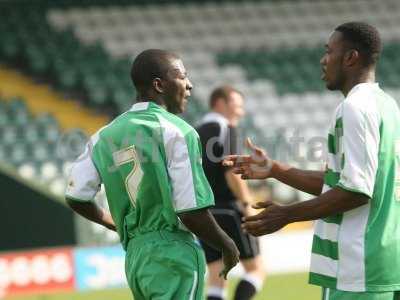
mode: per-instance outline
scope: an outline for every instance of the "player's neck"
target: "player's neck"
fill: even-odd
[[[165,104],[164,100],[157,98],[159,97],[145,96],[138,96],[136,99],[137,102],[152,102],[156,104],[165,108],[166,108],[166,104]]]
[[[358,84],[363,83],[374,83],[375,81],[375,70],[370,70],[366,71],[364,70],[358,73],[349,75],[347,80],[344,85],[344,86],[341,91],[346,98],[348,94],[352,88]]]

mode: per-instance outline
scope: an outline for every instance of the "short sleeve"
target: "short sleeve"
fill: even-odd
[[[66,198],[73,200],[84,202],[93,200],[97,193],[100,189],[101,185],[101,180],[97,170],[93,162],[89,145],[86,145],[85,151],[81,154],[73,164],[71,170],[66,191]]]
[[[173,123],[159,116],[161,125],[163,128],[163,140],[167,163],[167,169],[172,191],[172,196],[174,208],[177,213],[200,209],[214,205],[214,199],[213,194],[202,167],[202,156],[199,136],[193,128],[185,133]]]
[[[376,110],[372,111],[365,110],[354,105],[355,104],[345,102],[343,106],[343,145],[344,165],[340,175],[338,186],[347,190],[364,194],[370,198],[372,198],[378,164],[378,156],[380,139],[379,126],[379,116]]]

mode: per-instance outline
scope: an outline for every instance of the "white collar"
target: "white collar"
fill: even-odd
[[[215,122],[220,124],[224,126],[228,126],[229,124],[229,122],[227,118],[226,118],[221,114],[217,112],[213,111],[211,111],[204,116],[200,122],[200,124]]]
[[[360,83],[354,86],[348,93],[346,97],[346,98],[350,96],[352,94],[360,89],[365,88],[372,88],[374,89],[379,88],[379,83],[375,82],[374,83],[370,83],[366,82],[367,83]]]
[[[148,109],[149,103],[150,102],[138,102],[133,105],[132,106],[129,111],[139,111]]]

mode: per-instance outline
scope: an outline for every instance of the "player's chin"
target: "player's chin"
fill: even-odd
[[[329,90],[334,91],[339,89],[338,84],[336,80],[328,79],[330,78],[325,77],[324,79],[326,88]]]
[[[326,81],[325,85],[327,89],[332,91],[337,90],[337,89],[336,85],[331,83],[327,81]]]
[[[180,103],[179,109],[181,114],[182,113],[186,110],[188,103],[188,101],[185,97]]]

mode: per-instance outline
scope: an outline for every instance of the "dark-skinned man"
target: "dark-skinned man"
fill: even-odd
[[[187,103],[192,87],[181,59],[174,53],[156,49],[150,49],[139,54],[134,61],[131,70],[131,77],[137,92],[137,103],[128,111],[119,116],[92,136],[84,152],[73,165],[66,194],[67,202],[73,210],[90,220],[117,231],[126,254],[125,268],[127,279],[135,300],[155,299],[164,300],[180,299],[199,300],[203,298],[205,268],[204,254],[199,244],[194,240],[193,233],[222,253],[224,265],[220,274],[225,278],[230,269],[237,264],[239,253],[234,243],[217,224],[208,209],[214,202],[212,191],[202,169],[201,158],[201,147],[198,135],[194,129],[175,114],[183,112]],[[92,202],[102,183],[105,187],[110,213]]]
[[[269,202],[260,203],[255,207],[263,209],[258,215],[245,218],[244,229],[250,233],[257,236],[274,232],[290,223],[301,221],[316,220],[315,224],[310,269],[310,283],[323,287],[323,300],[389,300],[400,299],[400,214],[400,113],[396,102],[382,90],[375,81],[375,70],[381,50],[381,41],[378,31],[374,27],[362,22],[350,22],[338,26],[330,36],[325,47],[326,51],[320,62],[323,73],[322,77],[328,89],[341,91],[345,98],[334,112],[328,135],[328,148],[327,167],[324,172],[299,170],[269,158],[265,151],[247,141],[247,145],[252,151],[252,155],[233,156],[225,158],[224,165],[235,167],[235,172],[248,179],[274,178],[297,189],[315,195],[312,200],[287,206],[282,206]]]

